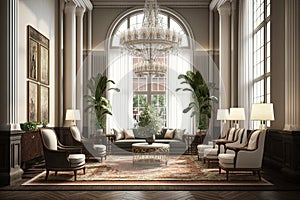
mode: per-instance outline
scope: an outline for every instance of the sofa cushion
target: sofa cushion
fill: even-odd
[[[115,136],[115,140],[120,140],[125,138],[124,135],[124,134],[123,130],[118,130],[114,128],[113,129],[114,133],[116,137]]]
[[[173,139],[174,137],[175,129],[171,130],[173,129],[168,129],[165,134],[164,137],[166,139]]]
[[[134,134],[132,130],[129,130],[123,129],[125,139],[135,139],[135,138]]]
[[[183,136],[185,132],[185,129],[177,129],[175,130],[174,139],[183,140]]]

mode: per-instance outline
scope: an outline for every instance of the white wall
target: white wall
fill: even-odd
[[[49,54],[50,58],[49,62],[50,85],[50,98],[49,100],[50,104],[49,113],[50,111],[49,122],[50,124],[54,124],[55,118],[55,114],[54,110],[55,106],[55,67],[57,64],[55,58],[55,48],[56,40],[55,35],[57,24],[57,20],[58,13],[56,7],[56,0],[19,0],[19,25],[18,29],[19,29],[18,41],[19,45],[19,75],[18,99],[19,109],[19,121],[23,122],[27,121],[27,55],[27,25],[30,25],[45,36],[50,40],[49,49]]]

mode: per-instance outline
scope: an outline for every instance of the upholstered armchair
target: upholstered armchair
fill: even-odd
[[[231,128],[229,131],[229,132],[226,137],[227,138],[221,139],[215,140],[215,141],[217,148],[213,148],[207,149],[204,150],[204,162],[208,161],[207,162],[209,168],[210,161],[218,161],[218,157],[219,153],[224,153],[226,148],[226,145],[237,146],[237,147],[242,146],[244,146],[246,138],[245,135],[245,130],[244,128],[240,128],[236,129],[235,128]],[[244,142],[243,140],[244,137]]]
[[[230,150],[234,152],[234,153],[219,154],[218,156],[219,160],[219,173],[221,173],[221,169],[225,170],[226,172],[226,177],[228,181],[228,177],[229,171],[253,171],[254,175],[257,171],[259,178],[259,180],[261,180],[260,169],[261,171],[264,148],[266,130],[254,130],[249,136],[249,137],[248,141],[246,145],[242,147],[229,147],[231,146],[226,147],[227,151]]]
[[[55,171],[56,176],[58,171],[73,171],[74,173],[74,179],[76,182],[77,176],[77,170],[83,169],[84,174],[85,172],[85,155],[81,153],[82,149],[77,147],[67,146],[62,145],[58,140],[55,132],[53,129],[45,128],[41,128],[40,131],[43,147],[45,161],[46,175],[46,181],[48,178],[50,170],[51,171]]]
[[[94,144],[94,141],[92,141],[88,139],[83,137],[80,132],[77,126],[75,125],[71,126],[70,125],[70,129],[72,138],[73,145],[81,147],[83,150],[83,151],[87,158],[100,158],[100,159],[102,163],[103,159],[106,159],[106,145],[100,144]]]
[[[198,160],[203,159],[204,163],[205,162],[204,155],[204,151],[207,149],[214,149],[214,145],[215,141],[212,141],[208,142],[208,144],[201,144],[197,146],[198,154]],[[222,137],[221,137],[217,140],[227,140],[227,139],[232,137],[235,131],[235,128],[231,128],[227,130],[226,134]]]

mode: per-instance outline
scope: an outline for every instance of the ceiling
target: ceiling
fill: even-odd
[[[194,7],[192,8],[199,7],[208,7],[211,1],[212,0],[157,0],[159,6],[178,7]],[[145,2],[145,0],[91,0],[92,3],[95,8],[100,7],[126,7],[139,6],[143,6]]]

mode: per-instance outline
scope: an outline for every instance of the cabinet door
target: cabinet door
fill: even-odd
[[[39,133],[39,131],[26,131],[26,132],[22,134],[21,141],[21,160],[22,162],[26,162],[36,158],[42,156],[43,154],[41,139]]]

